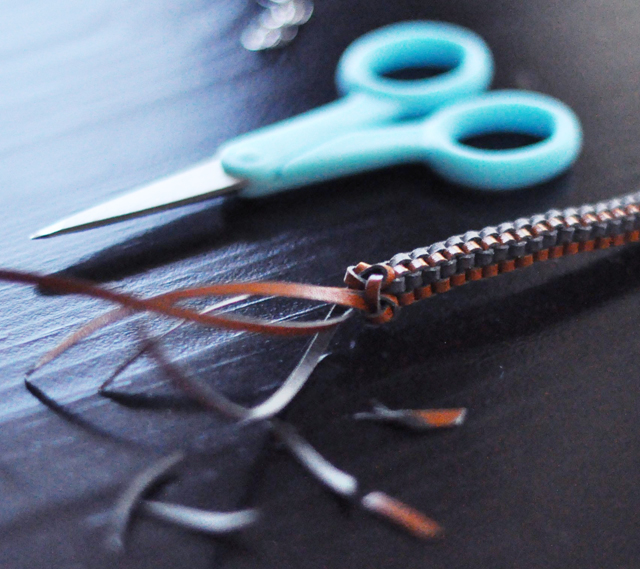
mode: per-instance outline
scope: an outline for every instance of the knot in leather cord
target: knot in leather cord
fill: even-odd
[[[385,289],[391,285],[395,278],[395,273],[391,266],[385,264],[369,265],[365,263],[361,263],[356,266],[349,267],[345,276],[345,282],[350,289],[362,291],[367,310],[365,316],[371,323],[380,324],[387,322],[393,318],[399,308],[399,304],[395,296],[384,293]]]

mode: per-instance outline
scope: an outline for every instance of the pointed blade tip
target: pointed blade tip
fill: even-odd
[[[215,156],[210,159],[132,190],[96,206],[84,210],[33,233],[29,238],[34,240],[52,237],[63,234],[76,232],[103,226],[202,201],[225,196],[236,192],[246,185],[247,181],[230,175],[225,172],[219,159]]]
[[[80,231],[84,228],[81,226],[60,227],[59,224],[48,226],[41,229],[28,236],[30,240],[37,240],[46,239],[60,235]]]
[[[36,232],[30,235],[29,238],[31,240],[38,240],[50,237],[56,234],[53,232],[49,232],[43,229]]]

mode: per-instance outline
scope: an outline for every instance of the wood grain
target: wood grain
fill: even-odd
[[[240,32],[258,8],[253,3],[216,0],[83,2],[30,0],[0,4],[0,266],[88,278],[131,293],[151,295],[208,282],[272,279],[338,286],[348,265],[362,260],[371,262],[472,229],[556,207],[599,200],[635,190],[640,178],[637,79],[640,75],[640,4],[626,0],[593,0],[381,2],[318,0],[315,15],[286,50],[267,54],[248,53],[239,46]],[[548,262],[407,306],[395,322],[376,329],[354,320],[338,332],[331,351],[286,415],[324,456],[360,479],[363,489],[386,492],[443,523],[447,538],[429,547],[333,499],[272,445],[261,426],[239,428],[191,408],[129,409],[96,395],[96,388],[129,353],[135,329],[127,322],[102,331],[33,378],[42,389],[100,427],[136,441],[211,455],[156,496],[195,507],[229,510],[255,505],[264,508],[264,522],[236,540],[215,541],[139,518],[135,521],[127,555],[115,561],[101,545],[106,515],[130,478],[158,457],[95,438],[51,413],[23,388],[24,371],[68,333],[106,308],[101,302],[38,293],[23,287],[0,283],[0,566],[9,568],[112,567],[292,567],[525,567],[605,569],[635,566],[640,555],[637,537],[638,471],[637,305],[640,283],[640,257],[634,245]],[[448,20],[472,28],[486,39],[497,57],[495,87],[536,89],[560,98],[577,111],[585,130],[585,150],[572,172],[539,188],[494,196],[474,194],[449,186],[420,165],[400,167],[342,180],[262,201],[203,204],[77,235],[32,243],[27,235],[54,220],[208,156],[227,138],[335,99],[334,70],[342,50],[360,34],[387,23],[416,18]],[[243,403],[255,403],[274,390],[294,365],[305,343],[184,328],[170,338],[165,349],[185,369]],[[460,429],[418,436],[350,420],[353,413],[367,409],[373,397],[394,408],[468,407],[468,420]],[[118,388],[179,398],[148,361],[132,369]],[[307,304],[259,305],[273,315],[304,313]]]

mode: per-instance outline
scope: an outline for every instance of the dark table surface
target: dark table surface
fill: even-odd
[[[640,3],[629,0],[589,0],[380,2],[317,0],[315,15],[289,47],[272,53],[249,53],[239,45],[239,34],[259,8],[252,1],[34,1],[0,5],[0,266],[89,278],[142,296],[200,283],[261,278],[340,286],[345,266],[362,260],[373,262],[459,233],[550,208],[592,202],[636,190],[639,178]],[[284,414],[330,461],[358,477],[364,488],[382,490],[431,515],[446,527],[446,539],[427,545],[333,498],[273,444],[262,426],[238,427],[187,405],[133,410],[97,395],[97,387],[131,351],[136,329],[125,323],[100,332],[33,377],[39,387],[96,426],[135,442],[156,445],[162,454],[181,449],[211,455],[159,490],[158,498],[221,511],[255,504],[263,509],[262,523],[234,539],[221,540],[185,532],[139,516],[133,521],[126,554],[116,557],[104,548],[104,526],[115,501],[132,477],[159,456],[93,435],[46,408],[23,388],[24,374],[39,356],[87,319],[106,310],[102,301],[39,294],[29,287],[0,283],[0,497],[0,567],[235,567],[632,568],[640,559],[638,320],[640,251],[629,247],[554,261],[471,285],[405,309],[394,322],[374,329],[357,318],[340,329],[310,383]],[[459,191],[420,166],[397,167],[250,203],[203,204],[85,233],[34,242],[27,235],[56,219],[211,155],[223,140],[335,99],[334,70],[342,50],[360,34],[392,22],[419,18],[444,20],[470,27],[486,39],[497,59],[494,87],[535,89],[556,96],[574,108],[584,124],[584,152],[571,172],[543,186],[497,196]],[[168,340],[166,351],[191,373],[244,403],[258,401],[274,390],[294,364],[305,342],[188,329]],[[462,428],[419,435],[351,419],[353,413],[366,410],[372,397],[398,408],[467,406],[470,415]],[[128,372],[118,388],[178,397],[148,360]]]

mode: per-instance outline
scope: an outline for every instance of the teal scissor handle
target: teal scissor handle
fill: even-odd
[[[225,171],[233,176],[248,180],[248,184],[240,194],[246,197],[256,197],[336,177],[333,161],[326,162],[318,153],[319,162],[303,161],[309,166],[307,170],[293,167],[304,155],[308,158],[325,145],[334,145],[354,134],[370,132],[385,125],[393,128],[399,121],[429,114],[444,103],[478,94],[489,86],[493,72],[493,61],[489,48],[478,35],[462,27],[438,22],[408,22],[388,26],[363,36],[348,47],[338,65],[337,84],[345,96],[337,101],[295,117],[236,138],[221,147],[219,156]],[[411,81],[392,79],[384,74],[414,66],[445,66],[448,71],[436,77]],[[351,151],[352,172],[377,167],[366,153],[359,157]],[[413,157],[405,155],[404,160],[399,147],[396,161],[405,161]],[[386,137],[385,131],[379,131],[380,136]]]
[[[551,179],[569,167],[575,160],[580,150],[582,137],[579,120],[570,108],[555,98],[537,93],[513,90],[490,92],[442,107],[426,119],[354,132],[330,141],[291,161],[283,171],[285,177],[298,178],[304,176],[308,177],[330,167],[332,176],[338,177],[410,161],[424,161],[444,178],[459,184],[485,190],[506,190],[530,186]],[[480,149],[463,143],[465,139],[478,135],[505,132],[531,135],[542,140],[522,147],[503,150]]]
[[[451,24],[439,22],[404,22],[385,27],[365,35],[351,44],[345,51],[338,64],[336,80],[339,89],[343,94],[359,92],[364,92],[377,99],[393,101],[401,104],[403,119],[412,116],[424,116],[443,104],[487,90],[493,77],[493,59],[489,48],[482,38],[470,30]],[[385,74],[410,68],[419,68],[428,66],[443,68],[448,72],[430,78],[411,80],[397,80],[389,78]]]
[[[430,117],[425,124],[424,158],[435,171],[445,178],[456,183],[484,190],[507,190],[525,187],[544,182],[558,175],[565,170],[576,160],[582,146],[582,129],[578,118],[568,106],[553,97],[534,92],[506,90],[492,92],[445,108]],[[541,139],[537,142],[518,148],[500,150],[489,150],[472,147],[460,141],[470,137],[499,132],[507,132],[529,135]]]

